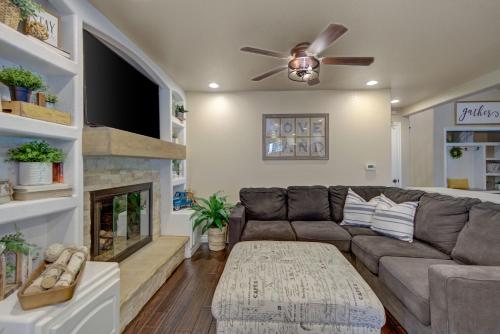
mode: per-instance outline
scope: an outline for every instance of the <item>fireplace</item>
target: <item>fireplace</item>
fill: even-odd
[[[153,204],[152,191],[152,182],[134,185],[94,191],[90,192],[91,236],[91,258],[95,261],[121,261],[152,241],[152,209]]]

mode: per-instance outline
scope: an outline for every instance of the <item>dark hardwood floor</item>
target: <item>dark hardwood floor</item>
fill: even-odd
[[[224,268],[227,256],[225,251],[219,252],[210,252],[204,243],[191,259],[185,260],[145,306],[139,314],[129,325],[123,333],[127,334],[146,333],[184,334],[191,333],[201,334],[216,333],[215,321],[211,314],[211,300],[220,276]],[[403,330],[388,313],[386,326],[382,329],[382,334],[405,334]]]

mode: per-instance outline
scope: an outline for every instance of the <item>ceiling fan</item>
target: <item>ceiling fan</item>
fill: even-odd
[[[339,38],[349,30],[345,26],[338,24],[330,24],[318,36],[312,43],[306,42],[300,43],[291,49],[290,54],[251,47],[243,47],[239,50],[246,52],[283,59],[289,60],[287,65],[282,65],[251,79],[254,81],[259,81],[266,78],[288,69],[288,78],[294,81],[305,82],[310,86],[315,85],[320,83],[319,77],[320,67],[321,64],[328,65],[356,65],[367,66],[373,63],[374,57],[320,57],[320,54]]]

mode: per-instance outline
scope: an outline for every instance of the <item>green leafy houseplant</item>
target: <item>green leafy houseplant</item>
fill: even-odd
[[[7,86],[12,87],[22,87],[28,89],[32,91],[38,90],[44,87],[44,83],[41,77],[35,74],[28,70],[26,70],[21,67],[4,67],[0,72],[0,81]]]
[[[211,195],[208,199],[202,198],[196,198],[196,203],[193,204],[191,209],[194,211],[190,218],[193,223],[193,230],[201,225],[203,233],[212,228],[216,228],[222,231],[223,227],[227,225],[229,221],[230,212],[234,205],[227,203],[227,196],[222,196],[220,192],[218,192]]]
[[[63,162],[64,158],[64,154],[62,150],[52,147],[46,142],[37,140],[26,143],[16,148],[8,150],[8,161],[27,162],[54,163],[58,163]]]
[[[46,95],[46,99],[45,99],[47,103],[49,103],[56,104],[58,101],[58,97],[55,95],[49,93],[49,94]]]
[[[10,96],[12,101],[19,101],[30,102],[31,98],[32,91],[38,90],[44,88],[44,83],[41,77],[31,72],[20,67],[4,67],[0,72],[0,81],[4,84],[9,87]]]
[[[463,149],[460,147],[452,147],[449,151],[449,153],[453,160],[454,159],[458,159],[462,157],[463,153]]]
[[[5,247],[5,251],[16,252],[26,255],[28,255],[31,249],[37,248],[37,246],[26,241],[23,234],[19,230],[16,225],[15,229],[16,233],[4,235],[0,240],[0,243],[3,243]]]
[[[10,0],[10,2],[20,9],[21,19],[25,20],[31,16],[35,16],[38,12],[42,10],[42,9],[41,5],[37,3],[32,0]]]
[[[184,114],[188,112],[189,111],[185,109],[183,105],[176,105],[175,110],[175,115],[180,121],[184,120]]]

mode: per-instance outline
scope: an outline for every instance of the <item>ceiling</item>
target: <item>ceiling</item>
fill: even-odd
[[[169,74],[185,91],[212,91],[207,84],[214,81],[220,84],[219,91],[316,89],[364,89],[390,88],[392,96],[401,99],[400,107],[412,104],[496,69],[500,68],[500,19],[500,0],[280,0],[89,0],[99,9]],[[330,56],[374,56],[376,61],[370,67],[342,66],[322,66],[320,75],[321,83],[313,87],[287,80],[285,72],[260,82],[251,82],[251,78],[281,64],[279,59],[239,52],[241,46],[250,46],[279,51],[287,51],[300,42],[313,40],[330,23],[341,23],[350,30],[322,54]],[[379,80],[379,85],[369,88],[364,84],[371,79]]]

